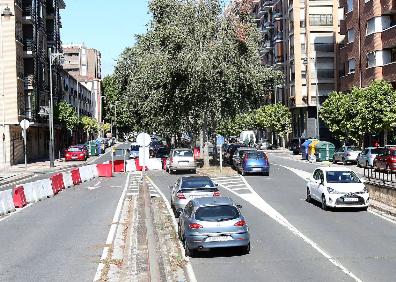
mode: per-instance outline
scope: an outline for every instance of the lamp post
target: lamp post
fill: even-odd
[[[316,72],[315,90],[316,98],[316,130],[315,135],[316,133],[316,139],[320,140],[319,125],[319,102],[318,83],[318,73],[316,61],[316,58],[312,57],[311,56],[310,60],[314,62],[314,64]],[[307,58],[304,58],[303,63],[306,67],[306,76],[307,74],[309,78],[310,77],[310,73],[308,73],[308,65],[309,63]],[[307,85],[308,88],[306,89],[310,89],[310,80],[309,82],[309,86]]]
[[[4,81],[4,74],[3,51],[4,47],[3,40],[3,18],[8,21],[11,17],[12,16],[14,16],[11,10],[7,5],[2,11],[0,21],[0,27],[1,31],[0,35],[1,53],[1,59],[2,85],[2,93],[1,91],[2,97],[2,126],[3,130],[1,138],[2,138],[3,168],[5,170],[6,163],[5,134],[5,102]]]
[[[52,78],[52,65],[57,58],[61,58],[63,55],[63,53],[52,53],[52,52],[51,48],[48,49],[49,61],[49,68],[50,92],[49,113],[49,126],[50,134],[49,151],[50,163],[50,167],[54,167],[54,134],[53,115],[53,99]]]
[[[111,107],[109,108],[114,107],[114,120],[115,132],[115,136],[116,140],[118,140],[118,136],[117,123],[117,109],[116,111],[117,102],[114,103],[116,104],[109,106]]]
[[[104,96],[100,96],[100,110],[99,108],[100,113],[99,118],[99,122],[103,125],[104,125],[103,114],[102,115],[103,111],[103,104],[102,100],[106,100],[106,97]],[[100,133],[102,133],[102,137],[104,137],[104,132],[105,134],[104,130],[101,131],[104,131]]]

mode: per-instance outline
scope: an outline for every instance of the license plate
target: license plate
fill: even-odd
[[[76,156],[72,156],[72,159],[77,159],[79,157]]]
[[[252,168],[252,171],[261,171],[261,168]]]
[[[358,200],[358,198],[344,198],[344,202],[357,202]]]
[[[178,164],[183,165],[185,165],[189,163],[188,161],[179,161]]]
[[[233,240],[231,236],[215,236],[213,237],[208,237],[206,240],[206,242],[220,242]]]

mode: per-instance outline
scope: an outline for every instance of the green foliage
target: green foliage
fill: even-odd
[[[148,6],[153,17],[147,33],[137,38],[137,43],[134,47],[126,49],[119,58],[113,77],[118,95],[117,118],[120,113],[121,126],[127,126],[133,130],[155,131],[165,137],[184,132],[197,132],[203,127],[214,132],[220,121],[233,119],[240,113],[252,111],[264,105],[274,86],[279,84],[282,79],[281,73],[261,65],[261,61],[258,52],[259,34],[256,27],[248,16],[239,17],[233,12],[223,15],[220,0],[197,1],[193,0],[180,1],[176,0],[152,0]]]
[[[112,126],[108,123],[102,123],[104,124],[100,124],[99,129],[105,133],[110,131],[111,127]]]
[[[99,129],[99,125],[96,119],[86,116],[82,116],[81,121],[83,128],[88,134],[93,134],[97,133]]]
[[[396,110],[394,106],[396,102],[396,92],[388,82],[382,81],[375,81],[366,88],[361,89],[354,87],[351,92],[347,94],[334,92],[330,94],[329,98],[323,103],[320,112],[320,116],[334,136],[341,141],[351,140],[357,143],[361,142],[364,134],[373,134],[378,133],[384,130],[388,130],[396,125]]]
[[[54,117],[57,122],[65,126],[68,130],[72,130],[75,129],[79,122],[76,111],[74,109],[70,104],[65,101],[61,101],[55,106],[54,111]]]

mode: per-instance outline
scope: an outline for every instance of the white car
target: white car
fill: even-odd
[[[315,170],[310,178],[308,179],[306,197],[307,202],[311,202],[311,200],[315,200],[321,203],[323,210],[327,210],[330,206],[332,208],[343,207],[360,208],[367,210],[369,203],[369,193],[362,180],[351,170],[345,167],[320,167]]]

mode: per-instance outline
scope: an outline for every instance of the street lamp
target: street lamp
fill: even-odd
[[[315,83],[316,95],[316,130],[315,135],[316,133],[316,139],[320,140],[319,125],[319,102],[318,83],[318,71],[315,57],[311,57],[310,60],[314,62],[314,64],[316,72],[316,79]],[[308,73],[308,65],[309,63],[307,58],[304,58],[303,63],[306,67],[306,75],[307,77],[307,74],[310,79],[310,73]],[[308,88],[306,89],[310,89],[310,85],[311,83],[309,80],[309,86],[307,85]]]
[[[110,108],[114,107],[114,120],[115,132],[115,136],[116,140],[118,140],[118,136],[117,123],[117,113],[116,109],[117,103],[116,101],[114,105],[110,105]]]
[[[52,51],[50,47],[48,50],[49,61],[50,91],[49,120],[50,138],[49,147],[50,167],[54,167],[54,133],[53,114],[53,99],[52,78],[52,65],[57,58],[61,58],[63,57],[63,53],[52,53]]]
[[[0,36],[1,52],[1,59],[2,85],[2,125],[3,131],[1,139],[2,137],[3,165],[3,169],[5,169],[6,163],[6,158],[5,139],[5,103],[4,82],[4,74],[3,51],[4,47],[3,40],[3,31],[4,33],[3,24],[3,18],[8,21],[11,17],[12,16],[14,16],[11,10],[7,5],[2,11],[0,21],[0,25],[1,32]]]

